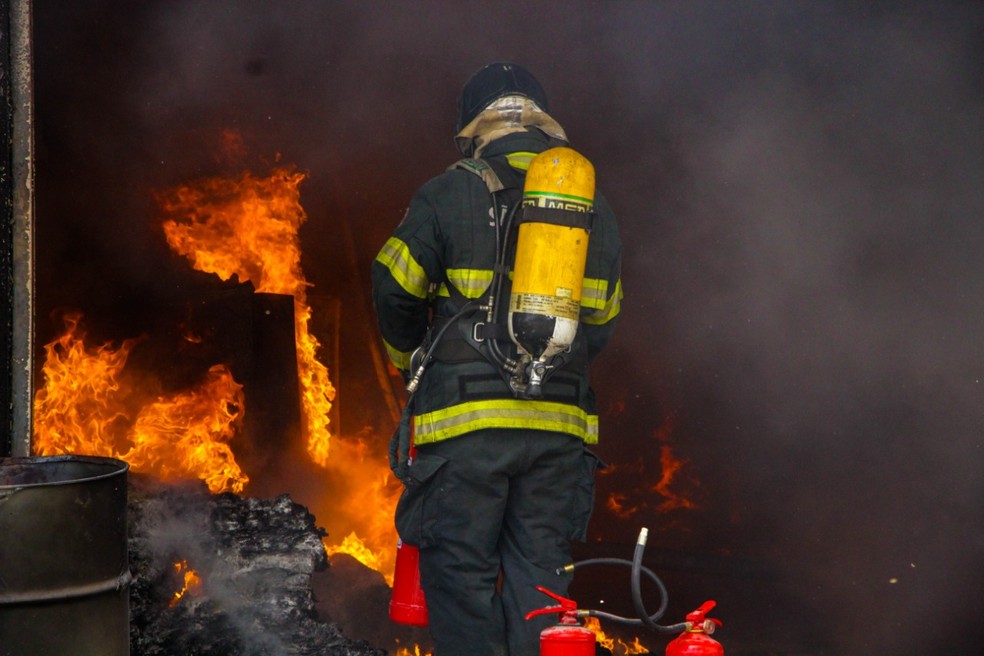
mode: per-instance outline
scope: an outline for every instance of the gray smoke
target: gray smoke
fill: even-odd
[[[972,652],[984,643],[978,622],[960,630],[952,625],[982,614],[984,517],[984,267],[979,263],[984,241],[984,57],[981,3],[635,2],[381,2],[139,2],[35,0],[38,80],[40,306],[82,305],[90,318],[125,308],[124,338],[151,322],[159,295],[174,293],[184,268],[162,249],[149,190],[223,170],[218,137],[225,128],[241,132],[254,166],[280,159],[310,173],[301,198],[311,218],[303,232],[306,272],[319,291],[363,302],[369,264],[415,188],[454,160],[451,130],[456,92],[473,71],[496,58],[525,62],[545,84],[555,116],[598,169],[599,185],[619,215],[625,244],[625,306],[617,342],[597,363],[596,387],[604,410],[601,456],[617,465],[638,462],[649,477],[660,472],[652,434],[671,412],[678,418],[673,440],[707,495],[702,517],[682,538],[664,516],[635,517],[628,527],[599,511],[598,536],[634,535],[639,520],[656,528],[662,541],[709,552],[744,555],[777,569],[776,586],[810,612],[796,617],[758,617],[730,630],[737,636],[788,623],[819,625],[829,645],[817,654]],[[349,372],[369,369],[356,344],[371,330],[370,317],[352,310]],[[617,474],[605,479],[606,492],[632,489],[638,482]],[[355,235],[353,252],[340,252],[346,230]],[[48,271],[73,271],[68,281]]]

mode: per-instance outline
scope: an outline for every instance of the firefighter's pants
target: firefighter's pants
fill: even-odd
[[[558,616],[546,615],[526,622],[525,613],[557,603],[534,588],[539,585],[565,597],[571,577],[554,571],[571,561],[570,539],[583,540],[593,504],[596,458],[577,438],[552,432],[502,429],[482,431],[420,447],[409,472],[413,481],[406,489],[397,508],[397,527],[403,541],[420,547],[421,577],[437,656],[538,656],[540,630],[558,622]]]

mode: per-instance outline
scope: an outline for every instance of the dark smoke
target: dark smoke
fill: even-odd
[[[521,60],[539,76],[550,94],[552,112],[598,169],[599,184],[620,216],[625,246],[625,308],[616,344],[598,361],[596,387],[605,410],[601,454],[617,471],[601,483],[605,494],[639,487],[618,469],[659,476],[655,431],[672,414],[675,418],[673,441],[699,481],[706,504],[685,530],[655,513],[621,522],[598,507],[596,537],[625,543],[646,523],[666,545],[764,562],[776,575],[768,584],[715,580],[720,589],[687,591],[698,596],[728,596],[756,609],[720,635],[726,647],[786,625],[811,626],[826,642],[798,652],[836,654],[976,653],[984,644],[981,627],[984,544],[984,212],[984,7],[978,2],[544,2],[316,2],[35,0],[38,160],[38,295],[43,314],[66,305],[85,310],[94,338],[129,338],[154,325],[162,300],[180,295],[187,269],[164,246],[151,190],[225,170],[218,147],[223,129],[239,130],[257,168],[279,157],[310,173],[301,198],[311,218],[304,230],[305,270],[319,292],[342,297],[347,323],[340,395],[374,393],[364,348],[368,266],[416,187],[456,158],[451,139],[456,91],[474,70],[494,59]],[[347,433],[375,421],[349,404]],[[61,325],[41,317],[38,342],[48,342]],[[793,596],[796,617],[772,603]]]

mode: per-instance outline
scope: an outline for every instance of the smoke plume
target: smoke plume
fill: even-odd
[[[153,323],[161,298],[178,292],[186,273],[164,247],[150,191],[221,169],[211,146],[225,128],[237,129],[258,159],[290,161],[310,174],[301,198],[311,219],[303,232],[306,272],[317,290],[341,297],[346,308],[345,371],[366,370],[363,343],[373,330],[366,304],[369,265],[417,186],[453,162],[454,96],[471,73],[490,61],[507,58],[527,65],[546,86],[553,114],[598,169],[599,186],[619,215],[623,237],[625,302],[617,339],[596,365],[595,384],[603,408],[601,457],[617,465],[604,493],[631,486],[617,466],[643,459],[645,472],[660,472],[653,437],[670,413],[676,417],[673,439],[707,496],[700,518],[682,535],[659,516],[643,517],[667,544],[765,562],[776,577],[754,589],[756,614],[728,626],[734,640],[784,625],[811,626],[826,642],[807,654],[970,652],[984,644],[979,622],[984,548],[984,242],[983,7],[976,2],[542,2],[231,2],[35,1],[38,156],[38,294],[41,310],[79,305],[111,338],[131,337]],[[636,532],[599,507],[593,531],[603,540]],[[780,597],[797,599],[798,617],[786,617],[770,603]],[[340,384],[339,396],[373,386],[354,375]]]

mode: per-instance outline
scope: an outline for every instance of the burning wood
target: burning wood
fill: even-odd
[[[356,506],[352,521],[362,535],[352,533],[342,544],[330,546],[332,553],[349,553],[391,579],[393,566],[393,545],[397,542],[391,519],[396,495],[387,485],[392,483],[384,457],[375,461],[366,457],[364,442],[358,441],[335,445],[345,451],[341,459],[329,459],[328,415],[335,392],[325,366],[316,358],[321,345],[307,327],[312,313],[307,297],[308,282],[300,266],[301,254],[298,230],[308,217],[301,205],[299,187],[306,175],[284,166],[261,178],[247,172],[233,178],[206,178],[182,185],[159,195],[160,206],[167,217],[162,226],[170,247],[188,259],[196,270],[217,274],[221,280],[236,279],[253,283],[257,292],[292,295],[295,305],[296,356],[308,454],[312,461],[349,480],[345,487],[359,491],[340,503]],[[370,496],[377,503],[365,503]]]
[[[168,486],[146,476],[131,475],[129,507],[129,551],[135,580],[131,590],[131,645],[133,656],[162,656],[174,654],[206,653],[218,656],[248,656],[301,654],[315,656],[382,656],[385,652],[345,638],[336,626],[317,619],[311,581],[314,572],[328,567],[321,531],[308,511],[285,495],[272,499],[243,498],[232,494],[211,495],[200,485]]]
[[[190,182],[159,194],[164,233],[171,248],[199,271],[216,275],[224,287],[215,294],[187,298],[187,311],[178,326],[161,329],[172,337],[153,335],[95,347],[85,345],[80,314],[66,317],[66,332],[46,347],[45,383],[36,400],[35,449],[41,455],[72,453],[110,456],[129,462],[134,473],[149,473],[164,481],[200,479],[211,491],[258,494],[320,489],[309,502],[336,536],[348,536],[339,544],[321,546],[319,553],[350,554],[391,581],[397,539],[391,516],[400,487],[390,475],[385,453],[373,454],[365,438],[335,439],[329,456],[328,414],[335,394],[326,366],[316,359],[320,345],[309,329],[308,283],[301,269],[298,230],[307,217],[300,203],[299,186],[305,175],[283,166],[264,177],[246,172],[230,178],[211,178]],[[161,562],[154,561],[155,577],[168,576],[167,594],[157,601],[170,602],[173,614],[213,604],[217,598],[215,570],[197,554],[177,549]],[[284,394],[259,380],[253,369],[258,354],[297,363],[288,374],[278,368],[276,375],[295,395]],[[289,482],[257,483],[273,450],[280,466],[294,478]],[[303,423],[304,463],[296,462],[290,444],[298,425]],[[226,324],[260,316],[263,326],[230,331]],[[297,416],[264,412],[262,402],[297,408]],[[173,571],[173,562],[187,562],[201,577],[198,596],[189,570]],[[276,318],[286,318],[288,330],[267,326],[272,307]],[[181,371],[182,377],[154,369],[164,357],[168,360],[168,372]],[[270,348],[272,331],[277,343],[290,342],[291,349]],[[243,296],[268,300],[248,304]],[[198,358],[193,365],[181,364],[190,356]]]
[[[188,258],[194,269],[215,274],[225,281],[237,276],[239,280],[252,282],[258,292],[292,295],[294,299],[297,353],[308,453],[314,462],[323,465],[327,462],[329,441],[328,414],[336,392],[329,379],[327,368],[317,358],[320,343],[307,329],[312,310],[307,302],[307,281],[301,269],[298,230],[307,218],[300,201],[299,185],[306,176],[288,168],[275,169],[267,178],[256,177],[247,172],[236,178],[208,178],[175,188],[160,195],[162,209],[169,218],[162,224],[168,243],[175,252]]]

